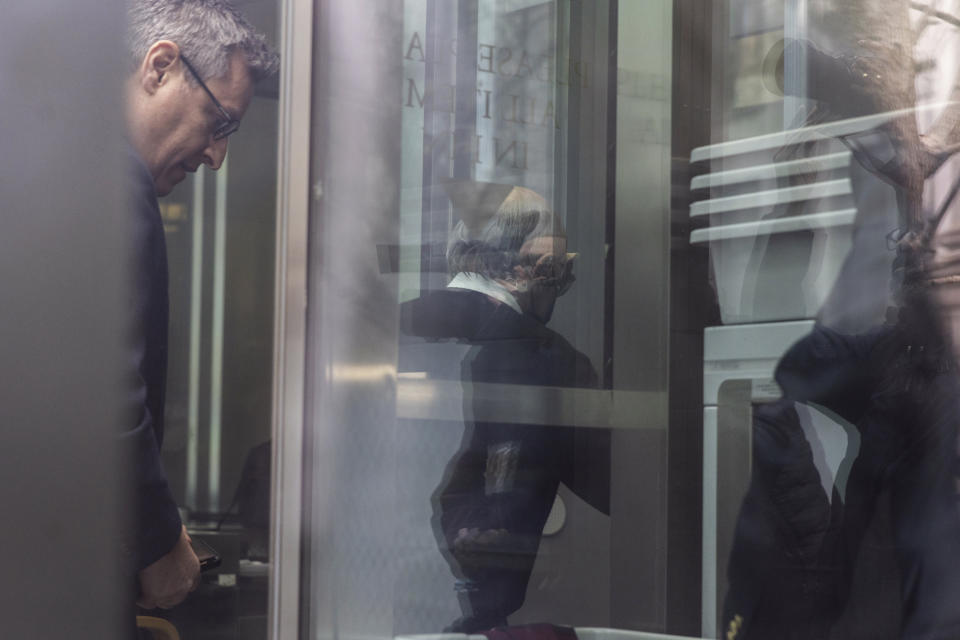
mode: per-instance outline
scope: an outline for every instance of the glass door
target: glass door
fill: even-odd
[[[274,633],[311,638],[377,638],[546,629],[583,638],[750,637],[896,637],[897,629],[953,629],[950,602],[960,583],[942,571],[936,549],[952,557],[960,526],[954,503],[956,282],[956,65],[936,52],[955,50],[957,18],[946,7],[898,2],[673,1],[411,0],[398,4],[324,0],[284,5],[289,66],[282,93],[280,259],[276,424]]]
[[[548,621],[584,627],[664,630],[667,619],[668,306],[669,238],[670,6],[646,3],[490,2],[406,2],[402,11],[376,3],[322,3],[316,7],[314,86],[312,116],[310,265],[307,321],[306,448],[304,617],[309,638],[336,633],[389,636]]]

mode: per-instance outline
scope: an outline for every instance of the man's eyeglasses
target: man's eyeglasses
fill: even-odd
[[[180,58],[191,73],[216,106],[220,113],[222,118],[216,126],[213,132],[213,138],[217,140],[223,139],[239,130],[240,122],[232,117],[224,108],[203,81],[198,73],[186,57],[181,53]]]

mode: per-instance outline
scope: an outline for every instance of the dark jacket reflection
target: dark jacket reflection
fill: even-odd
[[[458,581],[463,616],[447,629],[469,633],[506,624],[507,616],[522,606],[544,527],[561,481],[600,511],[609,511],[609,430],[494,421],[485,417],[486,406],[474,392],[479,384],[596,388],[598,378],[588,358],[547,325],[555,299],[572,281],[562,228],[538,195],[516,188],[499,208],[472,231],[463,223],[455,229],[449,252],[455,278],[448,289],[427,293],[402,307],[401,326],[406,340],[453,341],[469,346],[458,368],[464,391],[464,436],[459,450],[451,460],[433,497],[435,536]],[[437,369],[450,369],[450,363],[433,362]]]

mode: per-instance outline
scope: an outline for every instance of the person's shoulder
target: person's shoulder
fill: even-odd
[[[577,349],[570,341],[554,330],[544,327],[547,334],[547,353],[553,369],[560,377],[557,386],[571,386],[587,388],[593,388],[598,386],[598,376],[590,358],[585,354]]]
[[[417,298],[400,304],[400,329],[404,335],[428,338],[456,338],[473,339],[479,330],[480,323],[492,313],[494,306],[484,294],[469,290],[455,289],[444,289],[425,292]]]
[[[507,363],[517,371],[514,382],[552,386],[593,388],[598,386],[598,377],[590,359],[562,335],[527,314],[517,314],[511,311],[510,315],[503,314],[499,323],[490,322],[483,334],[485,349],[482,355],[487,360],[498,360]]]

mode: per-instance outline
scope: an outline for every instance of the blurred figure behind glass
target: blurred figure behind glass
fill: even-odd
[[[883,124],[839,138],[852,152],[850,176],[858,212],[853,247],[813,330],[788,350],[774,373],[784,397],[754,410],[751,481],[739,515],[728,569],[729,585],[720,633],[739,638],[871,638],[960,638],[960,513],[957,508],[957,426],[960,421],[960,383],[952,339],[943,320],[948,314],[935,291],[955,281],[934,258],[938,225],[951,203],[926,201],[924,186],[946,159],[927,148],[935,139],[919,140],[915,112],[891,113]],[[853,103],[868,112],[899,96],[881,90],[880,77],[860,71],[880,65],[883,56],[830,57],[808,46],[819,84],[838,88],[833,94],[823,94],[814,113],[833,120]],[[827,477],[823,444],[798,415],[812,411],[824,417],[834,430],[844,430],[847,446],[838,467]],[[904,52],[890,49],[891,67],[911,62]],[[895,230],[875,225],[880,218],[898,219]]]
[[[548,326],[556,300],[573,285],[573,254],[566,253],[566,237],[561,220],[538,193],[515,186],[502,198],[499,184],[461,183],[449,187],[455,205],[460,204],[461,219],[450,234],[447,256],[452,279],[445,290],[430,292],[402,306],[401,327],[407,340],[454,341],[470,347],[459,363],[432,362],[438,371],[458,365],[464,389],[464,435],[459,451],[455,454],[433,496],[435,537],[457,580],[463,616],[451,624],[447,630],[470,633],[507,624],[507,616],[522,606],[544,526],[561,481],[602,513],[609,512],[609,430],[484,421],[484,405],[473,397],[471,384],[533,385],[551,387],[597,387],[597,376],[589,359]]]

